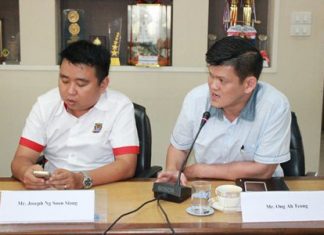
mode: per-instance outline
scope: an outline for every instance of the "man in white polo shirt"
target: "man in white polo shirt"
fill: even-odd
[[[162,182],[175,181],[181,165],[184,161],[196,134],[198,132],[203,113],[209,111],[211,116],[201,131],[194,145],[195,163],[186,167],[181,178],[181,183],[186,184],[187,179],[202,178],[214,178],[232,180],[239,178],[268,178],[272,176],[282,176],[283,174],[280,163],[290,160],[290,130],[291,114],[289,102],[283,94],[270,85],[264,82],[258,82],[262,69],[263,60],[258,50],[248,41],[239,37],[227,37],[218,41],[208,50],[206,57],[209,73],[208,82],[195,88],[186,95],[182,108],[171,137],[171,143],[167,151],[166,170],[159,175],[157,181]]]
[[[61,59],[58,83],[58,87],[38,97],[28,117],[14,158],[12,162],[12,172],[15,177],[24,183],[25,187],[31,189],[43,189],[51,187],[58,189],[74,189],[89,188],[93,185],[99,185],[132,177],[135,171],[139,146],[134,114],[134,108],[132,103],[126,96],[119,92],[107,88],[109,83],[110,54],[104,47],[95,45],[86,41],[79,41],[69,45],[66,49],[61,52]],[[37,177],[33,171],[43,170],[36,162],[42,152],[47,160],[44,170],[50,172],[50,178]]]

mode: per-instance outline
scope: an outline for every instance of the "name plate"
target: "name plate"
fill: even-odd
[[[71,222],[94,222],[95,202],[95,195],[94,190],[67,190],[63,191],[59,190],[46,190],[42,191],[0,191],[0,223],[26,223]]]
[[[152,56],[154,55],[149,56],[145,56],[139,55],[138,58],[138,64],[136,65],[141,66],[158,66],[158,56]]]
[[[242,218],[243,222],[270,222],[303,221],[317,221],[324,220],[324,205],[323,201],[324,195],[324,191],[268,191],[264,192],[241,192],[241,202]]]

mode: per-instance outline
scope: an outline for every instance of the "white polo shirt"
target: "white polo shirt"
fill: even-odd
[[[83,115],[78,118],[68,113],[60,96],[58,87],[46,93],[38,98],[31,111],[28,117],[20,140],[20,144],[39,152],[44,151],[47,161],[45,169],[51,171],[57,168],[62,168],[74,171],[81,171],[94,169],[113,162],[116,156],[124,154],[138,154],[139,150],[139,145],[134,113],[134,108],[132,103],[126,96],[119,92],[109,89],[101,95],[96,105]]]
[[[253,161],[268,164],[277,164],[290,160],[290,130],[291,114],[289,102],[283,94],[269,84],[263,82],[259,82],[253,94],[238,118],[231,122],[223,115],[222,109],[218,109],[210,106],[210,96],[208,84],[204,84],[197,87],[187,94],[184,100],[182,108],[171,137],[171,144],[176,148],[180,150],[187,150],[189,149],[198,130],[204,112],[210,110],[211,116],[201,131],[194,146],[195,159],[199,163],[213,164],[226,163],[238,161]],[[279,164],[273,176],[282,176],[283,172]]]

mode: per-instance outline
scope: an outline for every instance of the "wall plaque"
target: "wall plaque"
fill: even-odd
[[[76,41],[80,40],[85,39],[84,15],[84,10],[82,9],[65,9],[63,10],[62,19],[62,29],[63,31],[62,36],[63,34],[62,41],[62,48],[64,48],[69,44]]]

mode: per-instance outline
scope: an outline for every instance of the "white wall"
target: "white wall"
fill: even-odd
[[[273,84],[287,95],[290,101],[292,108],[296,113],[301,130],[304,143],[307,170],[313,171],[317,171],[319,162],[322,109],[323,93],[323,82],[324,72],[323,68],[324,40],[324,14],[321,13],[324,9],[324,0],[309,1],[305,0],[282,0],[280,6],[278,52],[278,64],[277,73],[273,74],[264,74],[263,79]],[[310,11],[312,14],[312,29],[310,37],[294,37],[290,36],[290,27],[291,13],[295,11]]]
[[[207,75],[205,68],[204,56],[207,46],[207,34],[208,0],[174,0],[174,67],[170,68],[146,69],[141,68],[119,67],[113,68],[111,74],[111,87],[127,94],[132,100],[145,106],[151,120],[153,135],[153,164],[164,165],[165,154],[169,141],[169,137],[179,111],[184,95],[193,87],[206,81]],[[324,34],[323,30],[324,16],[323,12],[324,0],[280,0],[278,50],[277,71],[264,71],[261,79],[273,84],[287,95],[291,103],[292,108],[297,114],[304,142],[306,157],[306,168],[310,171],[317,171],[320,151],[320,138],[323,86],[323,70]],[[32,66],[0,66],[0,107],[2,111],[0,115],[0,176],[10,176],[10,162],[14,153],[26,117],[37,96],[56,85],[58,68],[52,64],[55,60],[52,48],[56,47],[55,40],[49,40],[48,49],[42,48],[35,52],[35,57],[31,58],[23,53],[30,53],[27,49],[22,52],[22,58],[29,58],[23,64]],[[312,33],[310,37],[299,38],[289,36],[290,13],[294,11],[312,11]],[[23,12],[25,18],[36,15],[39,10],[45,10],[43,0],[29,0],[28,4],[33,5],[33,11],[29,12],[27,6]],[[35,38],[48,34],[37,28],[36,35],[28,35]],[[36,44],[29,38],[26,42],[25,46],[33,48]],[[23,26],[27,28],[33,26],[25,22]],[[39,55],[42,61],[35,62]],[[55,26],[54,22],[48,23]]]

